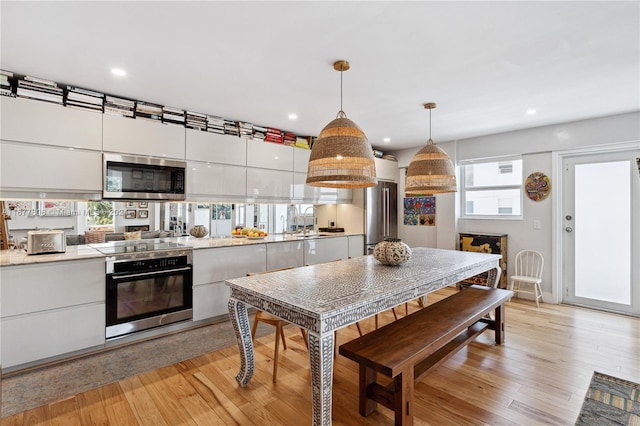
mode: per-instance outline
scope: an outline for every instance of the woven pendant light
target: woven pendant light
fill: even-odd
[[[375,186],[377,182],[373,150],[364,133],[354,122],[347,118],[342,108],[342,72],[349,70],[349,63],[345,61],[336,61],[334,65],[334,69],[341,72],[341,106],[336,118],[324,127],[312,147],[308,168],[306,184],[311,186],[337,188],[363,188]]]
[[[455,169],[452,161],[449,157],[442,149],[437,146],[431,138],[431,110],[437,107],[435,103],[426,103],[423,108],[429,109],[429,139],[426,145],[416,153],[409,165],[407,172],[405,186],[405,193],[407,196],[422,195],[431,195],[439,193],[456,192],[457,188],[456,182]]]

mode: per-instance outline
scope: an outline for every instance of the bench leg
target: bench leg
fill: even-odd
[[[495,310],[495,318],[494,322],[495,332],[495,340],[496,344],[502,344],[504,341],[504,325],[505,323],[504,318],[505,314],[504,305],[499,305]]]
[[[395,399],[394,404],[395,410],[395,426],[413,426],[413,410],[414,380],[414,367],[411,366],[394,378],[395,392]]]
[[[361,364],[359,366],[359,411],[362,416],[369,416],[376,408],[376,402],[373,400],[367,397],[367,388],[376,381],[376,371]]]

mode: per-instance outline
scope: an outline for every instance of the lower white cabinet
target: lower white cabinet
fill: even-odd
[[[31,362],[38,361],[79,350],[104,345],[105,341],[105,303],[97,303],[89,305],[85,305],[2,319],[2,368],[6,369]]]
[[[4,267],[0,268],[1,302],[1,329],[2,365],[4,369],[99,346],[105,344],[105,267],[104,258],[88,260],[56,262]]]
[[[270,271],[284,268],[304,266],[304,258],[303,254],[304,242],[303,240],[297,240],[293,241],[287,241],[267,244],[267,265],[266,270]]]
[[[331,261],[347,259],[349,256],[349,252],[348,237],[328,237],[324,238],[304,239],[304,265],[310,265],[329,262]]]
[[[364,255],[364,235],[353,235],[348,237],[348,253],[349,257],[356,257]]]
[[[262,272],[266,270],[267,244],[252,244],[252,245],[232,247],[223,247],[194,250],[193,257],[193,320],[197,321],[223,315],[228,314],[227,304],[229,297],[229,289],[224,280],[243,277],[250,272]]]

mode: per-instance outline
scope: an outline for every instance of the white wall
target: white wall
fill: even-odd
[[[543,172],[550,177],[553,192],[559,190],[553,185],[556,181],[552,167],[552,152],[594,146],[599,146],[640,140],[640,112],[612,116],[559,124],[473,138],[437,144],[455,161],[496,157],[518,154],[523,155],[523,178],[535,171]],[[546,262],[542,285],[546,300],[551,300],[553,281],[552,260],[556,250],[553,246],[554,211],[551,196],[540,202],[534,202],[526,198],[523,203],[523,220],[499,220],[459,219],[459,193],[438,195],[436,201],[436,231],[418,226],[400,226],[400,235],[410,246],[422,245],[441,248],[455,248],[458,232],[508,233],[508,275],[513,273],[513,260],[517,251],[526,248],[533,248],[542,252]],[[420,147],[394,152],[400,167],[406,167]],[[533,230],[533,219],[541,221],[541,229]],[[400,193],[404,193],[404,179],[400,179]]]

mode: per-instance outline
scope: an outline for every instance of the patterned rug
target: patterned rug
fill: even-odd
[[[576,426],[607,426],[611,425],[640,426],[640,384],[621,379],[597,372],[594,373],[580,413],[576,422]]]
[[[16,373],[1,378],[1,390],[2,394],[0,412],[0,418],[66,398],[73,395],[149,371],[170,365],[214,351],[237,344],[234,331],[230,321],[226,320],[196,328],[124,346],[103,352],[52,365]],[[274,328],[260,323],[256,332],[256,338],[273,332]]]

